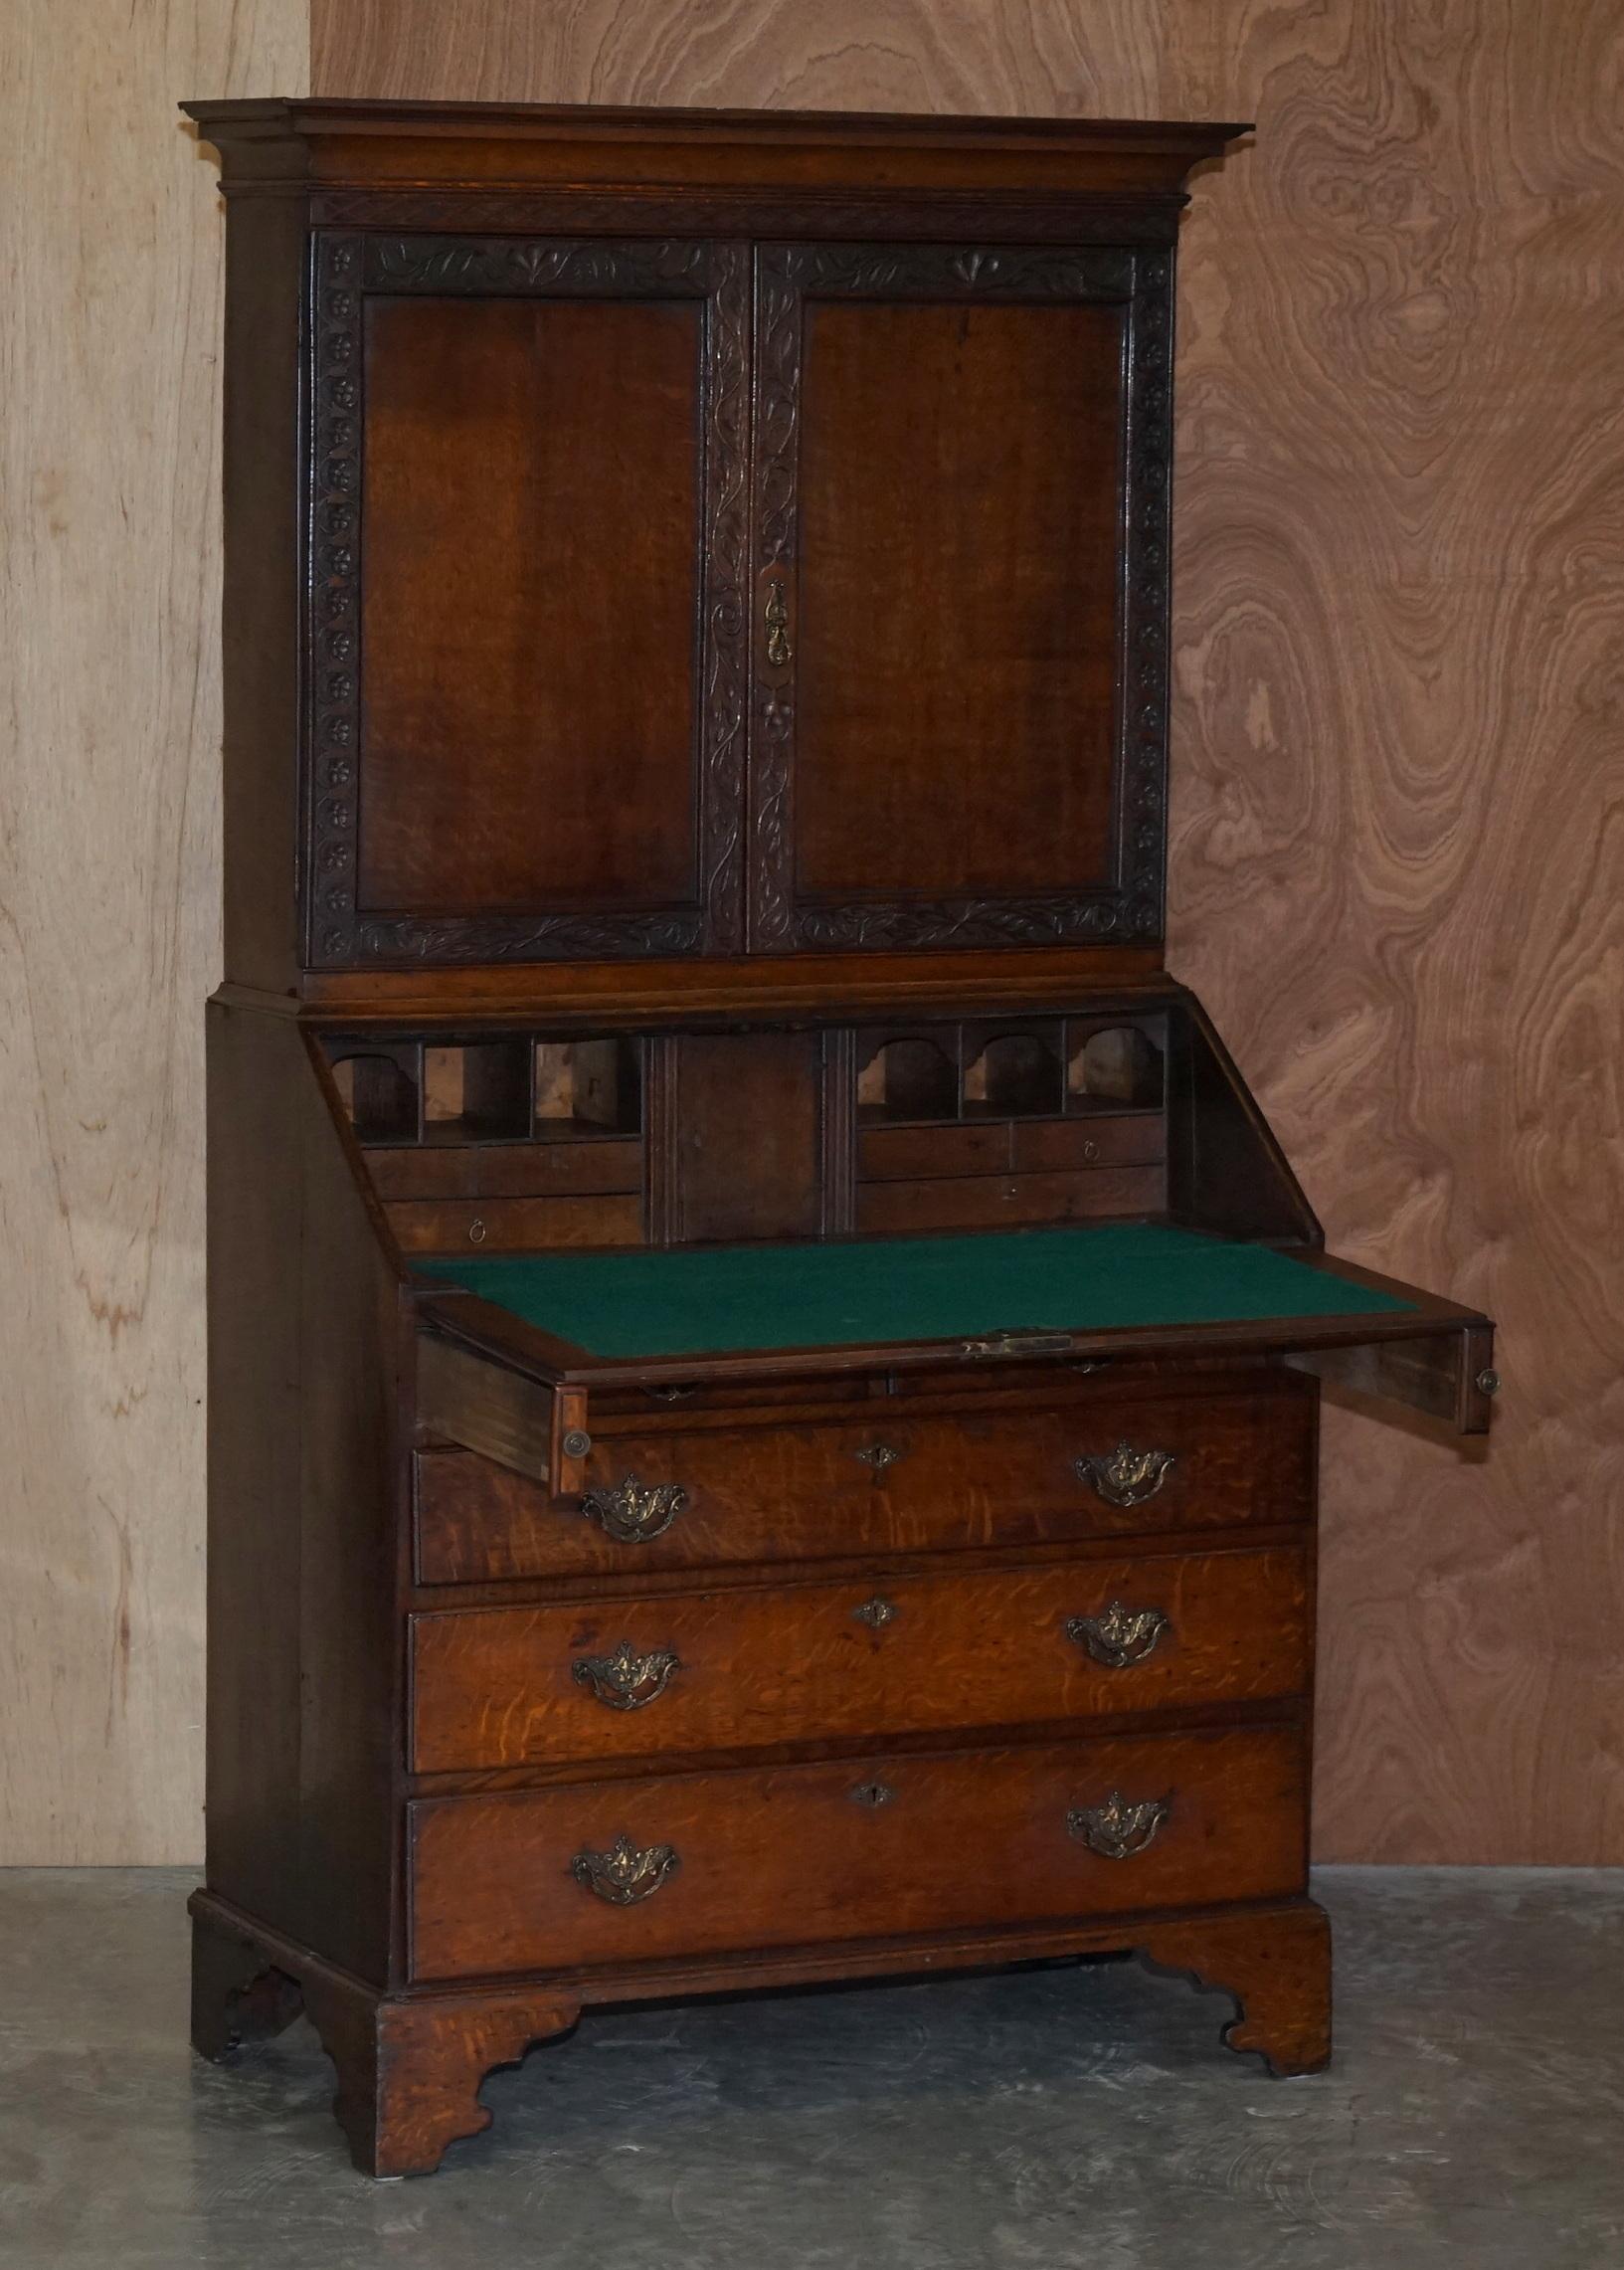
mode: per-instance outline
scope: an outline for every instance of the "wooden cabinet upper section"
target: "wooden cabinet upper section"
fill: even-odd
[[[1184,172],[1237,128],[314,102],[194,105],[232,194],[228,263],[227,805],[229,975],[283,987],[304,973],[1093,947],[1154,957],[1162,932],[1173,243]]]

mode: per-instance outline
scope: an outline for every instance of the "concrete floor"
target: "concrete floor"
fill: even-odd
[[[0,2262],[9,2270],[498,2270],[518,2264],[604,2270],[1621,2270],[1624,2237],[1624,1872],[1328,1871],[1318,1881],[1339,1933],[1338,2054],[1329,2074],[1281,2084],[1215,2042],[1229,2004],[1120,1962],[982,1979],[588,2016],[577,2034],[486,2082],[494,2129],[451,2148],[437,2177],[377,2185],[353,2174],[327,2110],[331,2073],[305,2023],[214,2070],[186,2046],[186,1875],[176,1872],[0,1872]]]

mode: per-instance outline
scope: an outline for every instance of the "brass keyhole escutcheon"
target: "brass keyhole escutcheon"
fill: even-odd
[[[895,1619],[899,1612],[894,1604],[880,1596],[875,1596],[860,1606],[852,1611],[854,1618],[874,1630],[879,1630]]]
[[[851,1801],[871,1809],[877,1809],[891,1803],[897,1794],[892,1787],[878,1780],[856,1786],[849,1794]]]
[[[768,580],[763,620],[766,630],[765,652],[768,662],[775,668],[785,667],[792,660],[793,651],[788,635],[789,615],[786,579],[781,575],[776,574]]]

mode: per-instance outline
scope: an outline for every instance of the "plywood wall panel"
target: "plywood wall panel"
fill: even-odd
[[[5,282],[0,631],[8,667],[0,797],[0,1863],[182,1862],[201,1852],[203,1600],[202,1002],[219,978],[218,400],[222,232],[216,177],[174,111],[182,95],[299,91],[308,65],[304,0],[167,0],[112,15],[90,0],[24,0],[8,12],[1,269]]]
[[[1152,116],[1158,114],[1164,9],[1148,0],[312,0],[312,84],[317,93],[375,96],[950,111],[1018,111]]]

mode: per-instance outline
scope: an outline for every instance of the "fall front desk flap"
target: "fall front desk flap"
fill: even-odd
[[[1076,1332],[1300,1318],[1413,1314],[1413,1304],[1270,1249],[1159,1225],[1115,1225],[930,1237],[418,1262],[418,1274],[450,1281],[596,1356],[613,1359],[925,1341],[1003,1332]]]

